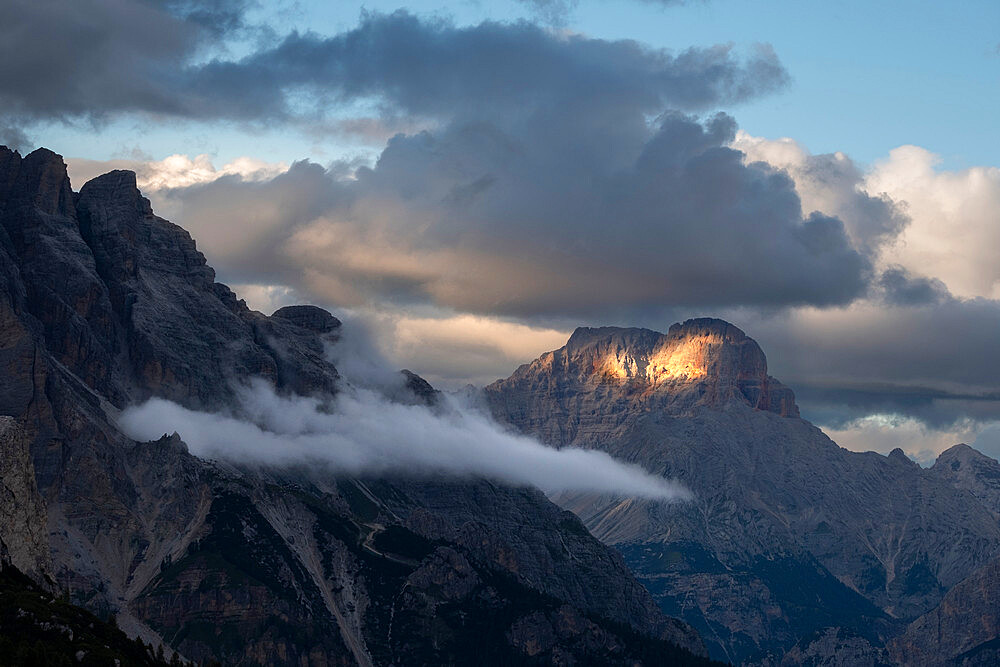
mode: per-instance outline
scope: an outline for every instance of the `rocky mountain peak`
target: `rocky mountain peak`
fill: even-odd
[[[113,170],[90,180],[81,188],[80,197],[86,196],[92,200],[99,200],[108,206],[120,207],[124,210],[133,210],[140,215],[152,215],[152,210],[148,199],[142,196],[137,184],[135,172],[130,170]]]
[[[300,327],[314,332],[323,334],[333,332],[341,326],[341,322],[329,312],[320,307],[309,305],[294,305],[280,308],[273,313],[271,317],[284,319]]]
[[[967,490],[996,515],[1000,517],[1000,462],[965,444],[958,444],[941,453],[930,470],[931,473],[947,481],[957,488]]]
[[[789,417],[799,417],[792,391],[767,374],[766,358],[759,345],[738,328],[722,320],[704,318],[673,325],[667,334],[647,329],[610,327],[577,329],[564,347],[544,354],[530,364],[523,365],[508,378],[485,387],[485,397],[496,415],[540,436],[546,442],[596,447],[597,434],[604,434],[627,422],[630,416],[649,413],[679,416],[701,409],[722,410],[734,404]]]
[[[23,157],[16,151],[12,151],[5,146],[0,148],[0,198],[6,201],[8,206],[31,206],[43,214],[73,216],[73,193],[62,156],[48,149],[40,148]]]
[[[609,328],[577,330],[566,347],[568,354],[589,357],[595,374],[602,379],[645,383],[651,387],[666,385],[676,389],[679,385],[733,379],[766,379],[766,358],[758,345],[737,327],[718,319],[700,318],[673,325],[665,335],[650,330]]]
[[[799,416],[793,393],[767,374],[766,357],[757,343],[736,326],[719,319],[700,318],[673,325],[666,334],[647,329],[610,327],[577,329],[563,348],[544,355],[534,362],[519,369],[507,382],[562,384],[577,391],[598,387],[605,394],[617,387],[635,400],[648,400],[682,409],[697,405],[720,408],[732,400],[748,403],[755,408],[775,412],[784,416]]]
[[[941,452],[935,462],[934,466],[948,466],[957,471],[963,465],[967,465],[973,461],[988,461],[993,460],[987,456],[970,446],[964,443],[959,443]]]
[[[906,455],[904,451],[900,448],[896,446],[889,454],[887,459],[910,466],[918,466],[918,464]]]

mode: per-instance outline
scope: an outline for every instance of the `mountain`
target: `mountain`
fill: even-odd
[[[563,494],[555,500],[581,517],[593,534],[617,548],[666,612],[686,620],[701,633],[714,657],[737,662],[773,662],[793,649],[803,656],[841,646],[852,655],[866,652],[872,665],[881,660],[878,648],[910,622],[938,605],[947,591],[999,554],[1000,530],[995,513],[938,470],[923,470],[898,450],[887,456],[846,451],[798,415],[792,391],[767,374],[765,354],[743,331],[721,320],[697,319],[672,326],[666,335],[651,330],[618,328],[578,329],[563,348],[545,354],[483,390],[495,418],[554,446],[600,449],[661,476],[678,479],[693,492],[693,501],[670,504],[587,494]]]
[[[926,667],[943,663],[947,659],[955,664],[984,665],[995,665],[1000,658],[1000,567],[1000,558],[989,563],[952,588],[935,608],[913,621],[902,635],[892,640],[889,645],[889,652],[899,664]]]
[[[979,452],[968,445],[958,444],[942,452],[929,471],[958,489],[968,491],[996,516],[1000,519],[1000,462]]]
[[[890,642],[889,650],[894,659],[903,664],[920,665],[937,665],[944,656],[959,665],[992,665],[1000,662],[1000,559],[994,559],[972,573],[949,590],[938,605],[912,622],[904,633]],[[964,444],[959,444],[941,453],[929,472],[967,493],[996,516],[1000,517],[1000,462]]]
[[[539,491],[491,483],[337,477],[318,469],[263,469],[198,459],[175,433],[151,442],[134,442],[117,427],[120,410],[151,397],[168,399],[193,410],[235,410],[240,387],[259,377],[281,394],[309,396],[328,401],[347,386],[324,350],[340,336],[341,323],[328,312],[311,306],[286,307],[269,316],[253,311],[216,277],[186,231],[154,215],[130,171],[113,171],[73,191],[61,157],[43,148],[24,156],[0,147],[0,416],[4,494],[0,501],[0,536],[13,538],[10,559],[42,588],[64,596],[146,642],[174,649],[187,659],[235,664],[356,665],[466,663],[474,656],[498,664],[707,664],[700,639],[688,626],[664,615],[614,551],[593,538],[574,515],[555,506]],[[406,373],[400,385],[410,404],[433,403],[437,393],[419,377]]]

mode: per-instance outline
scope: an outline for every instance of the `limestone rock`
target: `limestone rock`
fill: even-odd
[[[305,329],[321,334],[331,333],[341,326],[341,322],[326,310],[315,306],[308,305],[285,306],[275,311],[271,317],[285,319]]]
[[[773,662],[775,666],[789,667],[810,666],[821,667],[887,667],[892,664],[884,648],[876,647],[864,638],[840,628],[827,628],[808,640],[804,640],[793,647],[778,661]]]
[[[929,471],[952,484],[956,488],[968,491],[1000,519],[1000,462],[979,452],[968,445],[958,444],[941,453]]]
[[[10,562],[20,571],[40,581],[51,572],[47,535],[48,531],[45,507],[36,487],[34,471],[29,454],[29,442],[24,431],[13,417],[0,416],[0,541],[5,545]]]
[[[1000,560],[994,560],[949,590],[937,607],[911,623],[904,634],[889,643],[889,653],[897,663],[919,667],[942,664],[965,654],[957,663],[977,664],[973,653],[979,653],[979,660],[986,658],[988,653],[995,656],[996,647],[990,651],[982,650],[1000,637]],[[978,664],[992,664],[987,661]]]

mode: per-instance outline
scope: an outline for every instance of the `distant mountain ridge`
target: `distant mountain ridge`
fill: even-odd
[[[14,418],[12,448],[22,453],[4,473],[17,490],[10,507],[28,507],[32,477],[45,510],[44,549],[17,553],[21,563],[38,563],[38,577],[102,617],[114,613],[121,628],[154,644],[167,643],[188,659],[240,664],[379,665],[405,660],[410,664],[461,664],[484,654],[496,664],[533,664],[564,661],[607,664],[707,664],[700,639],[689,627],[662,614],[616,553],[591,537],[574,516],[557,508],[538,491],[472,481],[466,483],[337,478],[325,473],[257,470],[196,459],[176,435],[145,443],[130,440],[115,425],[119,409],[153,396],[197,410],[231,408],[241,383],[260,377],[280,393],[330,399],[345,382],[324,353],[324,345],[338,338],[341,324],[327,312],[311,307],[283,308],[269,317],[249,309],[214,274],[186,231],[154,215],[130,171],[109,172],[73,192],[61,156],[42,148],[26,156],[0,147],[0,414]],[[434,389],[411,373],[400,380],[412,403],[434,401]],[[12,514],[0,524],[0,535],[34,535],[40,527]]]
[[[996,490],[980,481],[966,480],[947,463],[925,471],[898,451],[889,456],[845,451],[798,415],[792,392],[767,374],[765,356],[755,342],[727,321],[698,318],[672,326],[666,335],[644,329],[578,328],[563,348],[546,354],[483,390],[496,419],[553,445],[599,449],[687,485],[695,494],[692,502],[666,506],[648,501],[566,493],[555,500],[580,516],[595,535],[618,548],[664,609],[697,627],[716,658],[737,661],[768,661],[812,637],[833,651],[826,628],[838,627],[877,648],[902,631],[905,623],[935,607],[949,589],[1000,553],[1000,526],[989,504]],[[960,451],[965,455],[991,470],[985,456]],[[803,645],[799,655],[816,653]]]

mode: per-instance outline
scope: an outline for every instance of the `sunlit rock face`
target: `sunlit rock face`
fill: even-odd
[[[718,319],[700,318],[673,325],[666,335],[642,329],[621,329],[615,328],[577,329],[566,347],[571,363],[578,363],[585,371],[587,362],[592,358],[595,364],[592,377],[600,381],[617,381],[630,384],[646,396],[660,396],[680,403],[682,398],[689,402],[718,407],[732,400],[744,402],[757,409],[768,410],[786,416],[799,416],[792,391],[767,375],[766,357],[758,344],[733,325]]]
[[[673,325],[666,335],[649,329],[606,327],[577,329],[565,346],[519,368],[510,378],[496,382],[485,389],[489,400],[503,405],[499,416],[562,444],[590,446],[590,434],[603,433],[638,413],[651,411],[684,414],[699,407],[721,408],[732,404],[775,413],[785,417],[799,416],[792,391],[767,374],[767,361],[759,345],[737,327],[718,319],[700,318]]]

